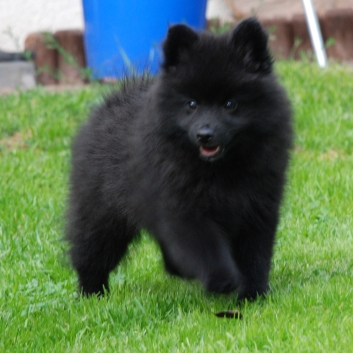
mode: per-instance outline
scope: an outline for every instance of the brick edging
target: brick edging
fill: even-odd
[[[44,85],[63,84],[81,84],[87,81],[87,78],[82,70],[86,65],[83,41],[83,32],[80,30],[69,29],[57,31],[53,34],[36,33],[32,33],[27,36],[24,49],[34,51],[36,55],[34,62],[37,72],[37,82]],[[312,52],[312,48],[307,26],[304,15],[294,15],[291,19],[281,18],[276,18],[264,20],[260,20],[270,33],[270,46],[276,58],[288,59],[289,58],[300,59],[302,52]],[[327,56],[333,58],[339,61],[353,61],[353,8],[345,9],[329,10],[323,15],[319,17],[319,21],[323,37],[325,44],[333,37],[334,41],[327,49]],[[56,39],[62,50],[71,56],[72,60],[67,60],[60,50],[48,45],[48,36]],[[208,27],[222,26],[218,20],[209,20]]]

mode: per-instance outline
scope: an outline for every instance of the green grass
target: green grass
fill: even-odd
[[[133,245],[129,255],[119,269],[111,275],[111,295],[100,300],[78,298],[76,291],[76,276],[66,263],[64,255],[66,244],[61,242],[71,142],[79,123],[84,120],[93,102],[99,101],[102,92],[96,86],[73,92],[50,93],[41,89],[0,97],[0,352],[251,352],[353,352],[353,72],[338,65],[322,71],[313,65],[290,62],[277,64],[278,72],[292,100],[295,113],[296,141],[274,259],[271,277],[271,291],[266,299],[240,307],[244,320],[220,319],[212,314],[217,311],[238,308],[231,296],[207,296],[198,284],[171,278],[164,273],[159,248],[145,235],[139,244]]]

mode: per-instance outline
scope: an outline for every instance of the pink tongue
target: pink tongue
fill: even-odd
[[[204,147],[200,147],[201,154],[204,156],[208,157],[213,156],[218,153],[219,149],[218,145],[217,147],[210,148]]]

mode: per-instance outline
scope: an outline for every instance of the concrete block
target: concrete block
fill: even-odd
[[[54,33],[54,36],[58,41],[60,47],[59,51],[58,60],[59,78],[60,84],[80,84],[86,82],[87,78],[82,75],[82,69],[84,69],[86,65],[85,54],[83,40],[83,32],[80,30],[61,30]]]
[[[327,52],[328,56],[336,59],[343,60],[353,60],[353,9],[337,9],[328,11],[323,17],[321,22],[323,35],[326,42],[329,38],[333,38],[335,41],[334,45],[328,47]]]
[[[57,75],[57,50],[49,48],[44,34],[38,32],[36,33],[32,33],[28,35],[25,41],[25,49],[35,52],[35,57],[34,61],[36,69],[36,78],[38,83],[45,85],[53,85],[57,84],[56,73]]]
[[[12,62],[6,62],[0,63],[0,89],[9,89],[18,88],[27,89],[35,87],[36,83],[35,78],[35,68],[33,63],[29,62],[17,61]]]
[[[292,21],[294,41],[294,55],[295,59],[301,59],[301,52],[306,53],[310,53],[309,58],[313,55],[313,50],[305,16],[306,15],[294,15]]]
[[[265,27],[269,34],[269,45],[274,54],[277,59],[284,59],[289,58],[292,54],[294,44],[294,40],[293,27],[291,21],[286,18],[272,18],[274,19],[263,20],[261,21],[263,26]]]

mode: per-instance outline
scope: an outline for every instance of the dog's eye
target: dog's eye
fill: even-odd
[[[197,102],[194,100],[192,100],[187,103],[187,104],[190,109],[196,109],[197,105]]]
[[[232,110],[236,109],[238,104],[237,103],[236,101],[232,99],[233,100],[229,100],[225,103],[224,107],[227,109]]]

